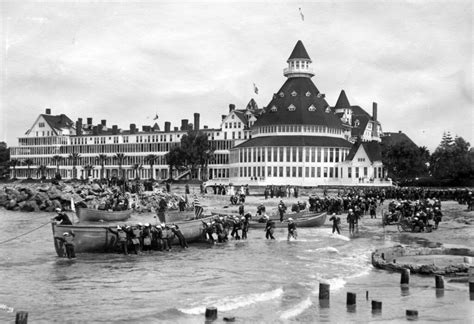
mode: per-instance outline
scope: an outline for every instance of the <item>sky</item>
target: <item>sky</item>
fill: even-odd
[[[351,104],[361,106],[371,114],[373,101],[378,103],[378,116],[384,132],[403,131],[417,144],[433,151],[440,142],[444,131],[460,136],[474,145],[474,114],[472,94],[473,37],[472,33],[473,7],[471,1],[253,1],[115,1],[0,2],[1,36],[0,139],[12,147],[46,108],[51,108],[53,115],[64,113],[72,119],[92,117],[95,124],[106,118],[108,127],[114,124],[125,130],[134,122],[138,127],[154,124],[153,117],[158,114],[158,124],[164,130],[164,121],[171,121],[172,127],[181,125],[181,119],[193,120],[193,114],[199,111],[202,125],[218,129],[222,113],[226,114],[231,103],[242,110],[252,97],[260,107],[265,107],[284,82],[283,69],[296,41],[302,40],[312,60],[315,73],[313,81],[331,106],[335,105],[340,91],[344,89]],[[253,83],[259,88],[258,94],[254,93]]]

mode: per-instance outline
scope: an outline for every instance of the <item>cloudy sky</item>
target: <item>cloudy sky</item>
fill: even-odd
[[[473,10],[471,1],[331,1],[310,2],[296,1],[224,2],[207,1],[69,2],[62,1],[18,3],[1,2],[1,56],[0,139],[13,146],[47,106],[55,114],[64,113],[72,119],[93,117],[95,123],[107,118],[107,125],[118,124],[120,128],[128,129],[129,124],[150,125],[154,115],[158,112],[160,128],[168,120],[176,127],[184,117],[192,121],[194,112],[201,112],[201,124],[219,128],[220,116],[228,111],[228,104],[233,103],[242,109],[253,96],[260,106],[266,106],[285,79],[281,71],[297,40],[302,40],[312,60],[316,75],[312,80],[333,106],[341,89],[345,90],[351,104],[361,106],[370,112],[373,100],[378,103],[380,121],[385,132],[404,131],[419,145],[434,150],[445,130],[461,136],[474,145],[472,86],[472,30]],[[253,92],[253,82],[260,88],[258,95]]]

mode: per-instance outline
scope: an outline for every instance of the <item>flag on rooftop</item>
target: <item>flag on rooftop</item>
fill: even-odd
[[[299,11],[302,21],[304,21],[304,14],[302,12],[301,8],[299,8]]]
[[[154,118],[153,119],[153,120],[157,120],[159,117],[157,113]]]
[[[254,91],[257,95],[259,90],[255,83],[253,83],[253,84],[254,88]]]

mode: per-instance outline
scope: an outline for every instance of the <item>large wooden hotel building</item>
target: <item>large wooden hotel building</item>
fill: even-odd
[[[171,176],[164,156],[173,146],[180,145],[181,137],[190,130],[198,130],[206,134],[214,150],[214,158],[208,165],[207,173],[210,182],[239,185],[245,184],[262,186],[273,185],[315,186],[322,185],[389,185],[381,159],[380,142],[383,135],[380,123],[377,119],[377,103],[373,104],[372,116],[361,107],[351,105],[343,89],[334,106],[330,106],[313,82],[312,62],[302,42],[298,41],[287,61],[288,65],[284,70],[286,80],[280,89],[275,93],[266,107],[260,109],[252,98],[246,107],[239,109],[231,104],[226,114],[221,116],[220,126],[216,128],[200,127],[200,115],[195,112],[193,123],[189,123],[189,119],[182,119],[180,127],[171,127],[170,122],[165,122],[163,129],[157,124],[137,128],[135,124],[130,124],[128,129],[121,129],[116,125],[108,126],[106,119],[95,125],[92,118],[79,118],[74,122],[66,114],[53,115],[50,109],[39,115],[23,137],[19,138],[18,146],[11,147],[11,159],[18,162],[11,172],[13,177],[21,178],[46,176],[51,178],[58,170],[63,178],[74,178],[73,169],[77,169],[76,177],[109,178],[115,175],[122,169],[127,178],[133,179],[137,177],[164,180]],[[152,165],[146,162],[149,155],[155,155],[156,159]],[[177,171],[173,178],[185,176]]]

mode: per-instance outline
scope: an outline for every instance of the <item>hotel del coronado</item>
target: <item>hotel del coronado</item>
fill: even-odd
[[[171,122],[165,122],[163,130],[157,123],[139,128],[134,124],[130,124],[128,129],[121,129],[116,125],[108,126],[106,120],[94,125],[92,118],[72,120],[64,114],[53,115],[50,109],[39,115],[15,147],[11,147],[11,158],[20,162],[14,170],[16,178],[39,177],[36,170],[42,167],[46,176],[50,179],[58,169],[63,179],[73,178],[73,162],[69,155],[77,153],[77,177],[100,178],[103,163],[106,178],[118,175],[119,167],[117,160],[113,158],[118,153],[124,154],[121,166],[127,178],[133,179],[137,176],[143,179],[152,177],[158,180],[167,180],[170,176],[165,154],[173,147],[180,144],[181,137],[191,130],[198,130],[206,134],[214,150],[214,159],[209,163],[207,172],[210,183],[262,186],[273,185],[312,186],[323,185],[391,185],[381,162],[380,143],[384,135],[380,123],[377,119],[377,104],[373,102],[372,115],[359,106],[350,104],[343,89],[333,107],[313,82],[312,62],[302,42],[298,40],[287,61],[288,66],[282,71],[286,79],[279,90],[275,92],[266,107],[259,108],[253,98],[243,110],[230,103],[227,115],[222,115],[219,128],[200,127],[200,115],[195,112],[192,125],[188,119],[182,119],[179,127],[171,127]],[[146,157],[151,154],[158,156],[152,168],[146,163]],[[187,176],[174,170],[173,179]]]

